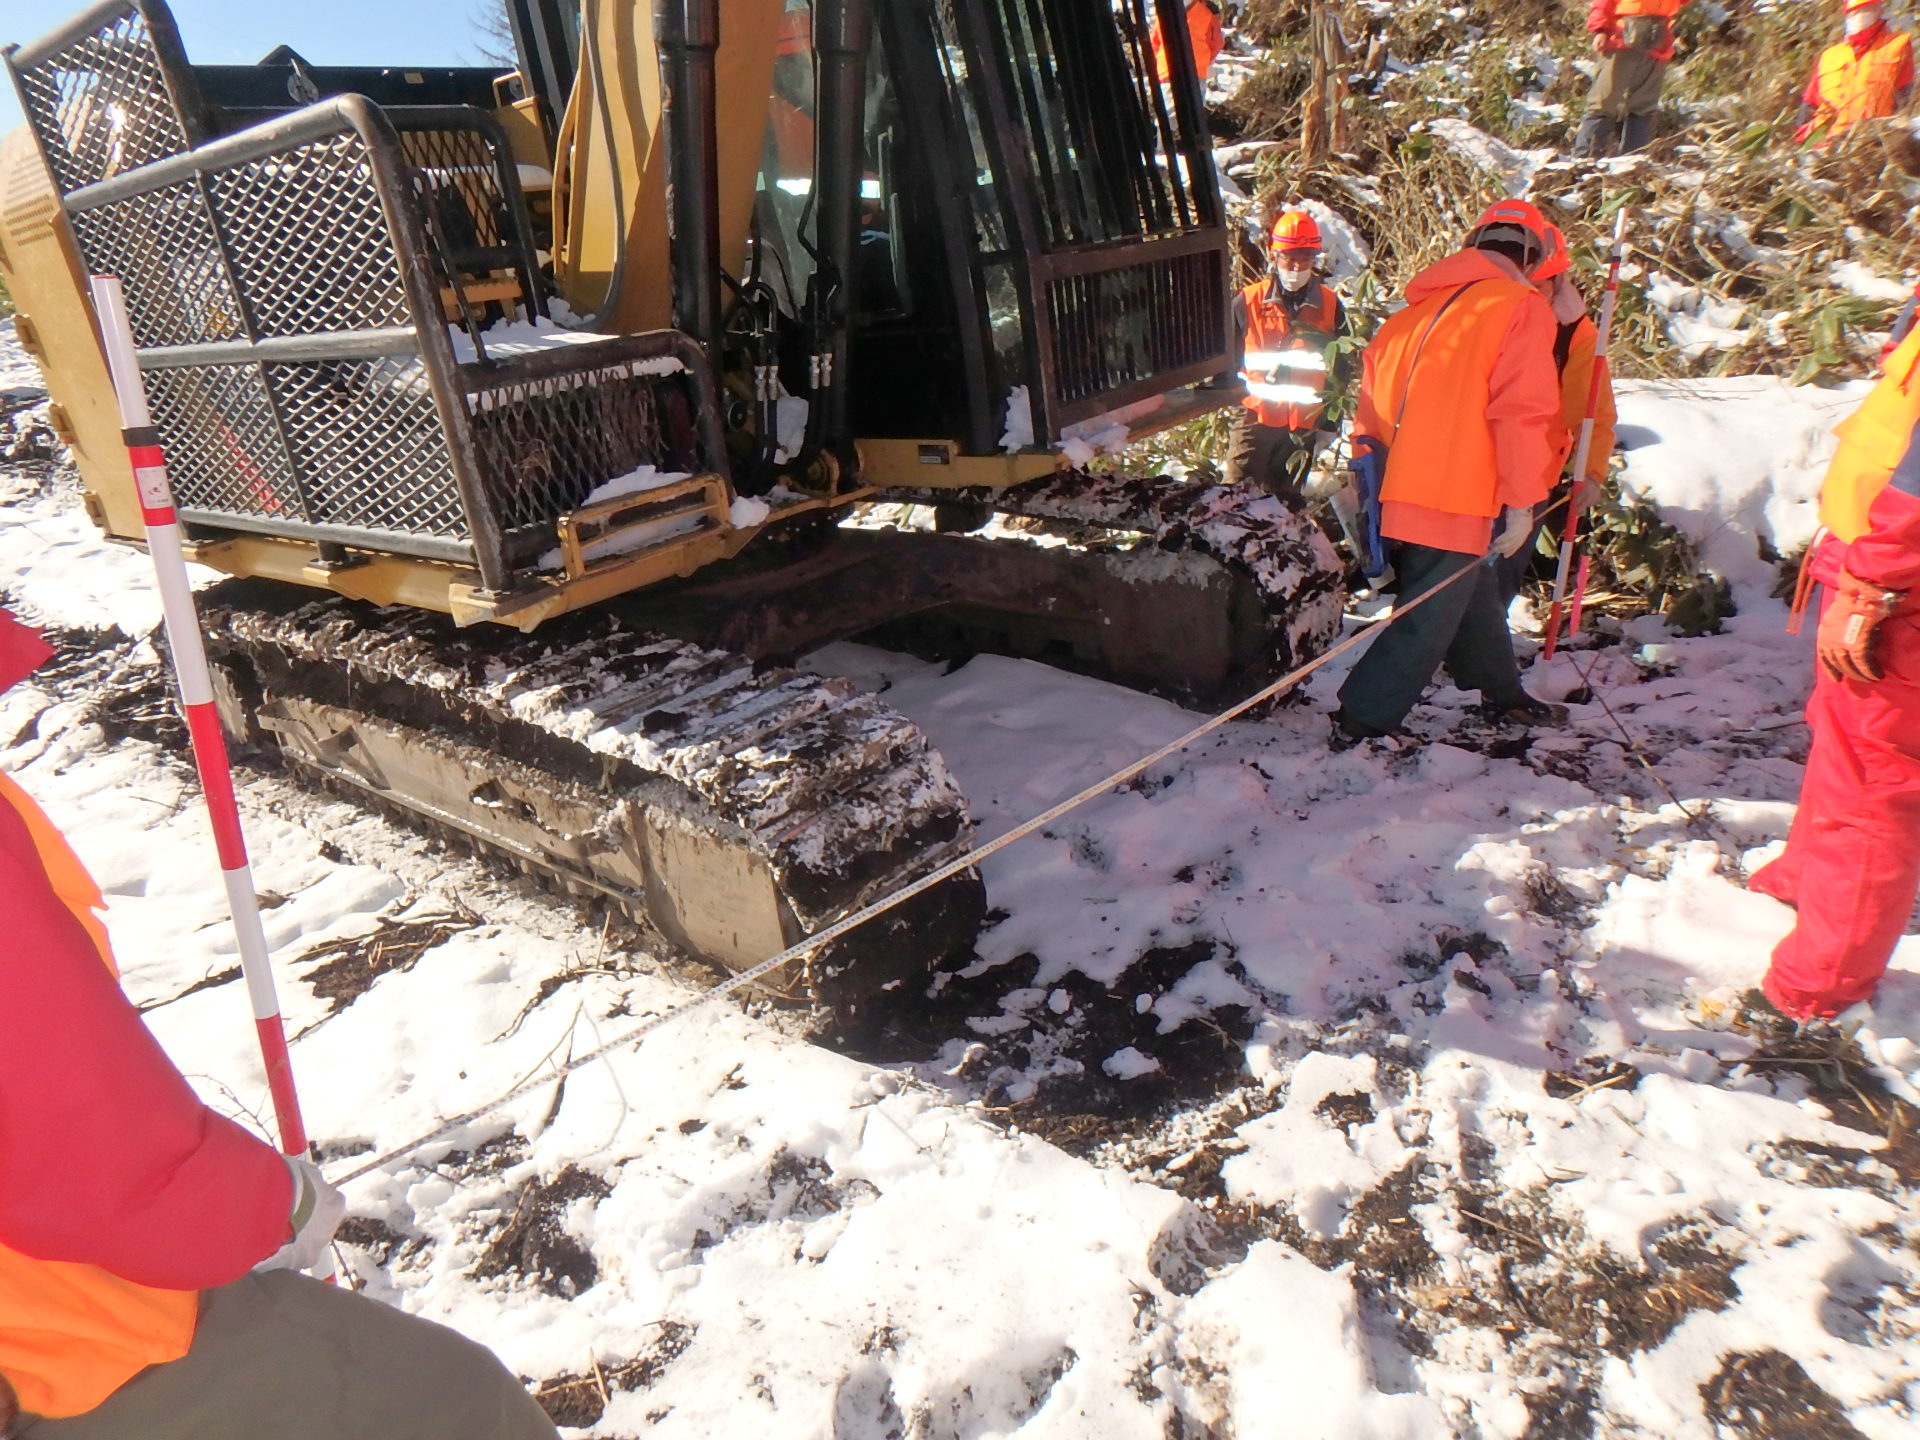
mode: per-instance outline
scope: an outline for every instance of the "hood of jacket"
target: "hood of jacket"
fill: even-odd
[[[1407,284],[1406,299],[1408,304],[1417,304],[1433,295],[1474,281],[1495,280],[1517,283],[1513,273],[1482,251],[1467,249],[1448,256],[1421,271]]]

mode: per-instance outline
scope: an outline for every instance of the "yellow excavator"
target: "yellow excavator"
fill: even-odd
[[[193,560],[233,576],[201,595],[231,734],[312,776],[620,906],[693,955],[740,969],[938,865],[969,843],[967,804],[924,735],[873,695],[794,667],[819,645],[854,636],[951,659],[983,650],[1025,655],[1194,701],[1240,694],[1324,645],[1339,624],[1341,565],[1305,515],[1237,487],[1129,474],[1096,457],[1239,398],[1229,302],[1233,256],[1178,0],[507,0],[518,69],[321,66],[282,46],[253,67],[192,64],[164,0],[102,0],[46,36],[3,52],[28,124],[0,141],[0,263],[96,523],[131,544],[144,532],[84,277],[119,276]],[[972,876],[938,886],[816,954],[794,993],[842,1023],[974,938],[985,903]],[[1156,76],[1154,31],[1165,35],[1172,79]]]

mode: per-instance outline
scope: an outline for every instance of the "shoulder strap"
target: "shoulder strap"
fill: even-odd
[[[1447,311],[1466,291],[1481,282],[1477,279],[1465,283],[1455,290],[1438,309],[1423,332],[1415,350],[1402,385],[1402,392],[1396,410],[1394,421],[1395,439],[1411,393],[1412,380],[1425,346],[1435,327]]]

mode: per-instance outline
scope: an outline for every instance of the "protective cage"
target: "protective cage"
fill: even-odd
[[[649,464],[667,472],[725,473],[718,407],[704,353],[680,331],[584,341],[497,359],[469,340],[457,356],[445,316],[473,267],[513,270],[530,314],[539,306],[519,187],[487,117],[455,106],[384,111],[359,96],[340,96],[218,139],[160,0],[106,0],[40,41],[5,54],[31,128],[61,197],[88,271],[119,276],[181,515],[188,524],[312,541],[333,559],[344,546],[473,566],[487,591],[508,592],[556,538],[556,522],[602,482]]]
[[[936,0],[931,13],[948,88],[960,105],[976,171],[1005,177],[1002,187],[972,186],[981,262],[990,294],[1003,274],[1019,297],[1036,434],[1047,435],[1184,385],[1231,376],[1236,367],[1229,308],[1231,267],[1229,240],[1181,0]],[[1165,38],[1170,78],[1159,81],[1150,37],[1157,26]]]

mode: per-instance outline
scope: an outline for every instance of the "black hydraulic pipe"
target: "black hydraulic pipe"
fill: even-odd
[[[721,359],[722,324],[715,59],[720,39],[720,0],[658,0],[655,15],[665,97],[664,123],[668,144],[670,250],[674,326],[701,342],[717,374]]]
[[[853,458],[849,408],[848,340],[855,305],[854,278],[858,270],[859,212],[864,155],[867,67],[873,32],[871,0],[816,0],[813,10],[813,42],[815,54],[815,170],[812,189],[816,269],[811,285],[812,378],[806,455],[826,449],[848,465]]]

